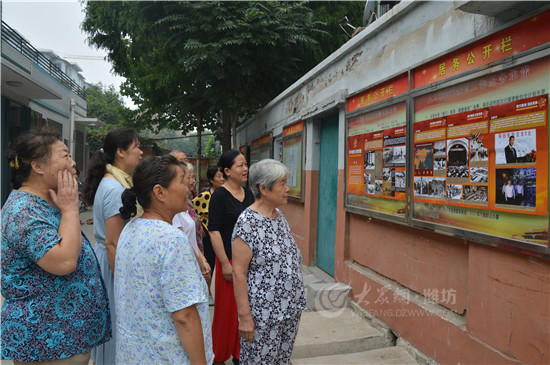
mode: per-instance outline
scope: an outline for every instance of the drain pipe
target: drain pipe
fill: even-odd
[[[70,116],[69,145],[70,143],[69,150],[71,156],[74,160],[75,152],[75,139],[76,135],[75,126],[75,102],[73,98],[71,98],[70,101]]]

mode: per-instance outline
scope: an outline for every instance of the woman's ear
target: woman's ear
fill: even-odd
[[[154,186],[152,192],[156,199],[160,201],[164,201],[166,197],[165,191],[163,187],[159,184],[158,184]]]
[[[117,148],[116,152],[116,156],[120,157],[118,158],[123,158],[124,156],[124,150],[120,149],[122,148]]]
[[[262,196],[267,194],[268,190],[266,186],[262,184],[261,183],[258,187],[260,191],[260,195],[262,195]]]
[[[224,172],[227,177],[229,178],[230,174],[229,171],[231,170],[228,168],[224,168]]]
[[[44,175],[44,168],[42,164],[38,161],[32,161],[31,163],[31,167],[34,172],[39,175]]]

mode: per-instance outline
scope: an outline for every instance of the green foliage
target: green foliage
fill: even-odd
[[[108,125],[106,126],[102,126],[90,128],[87,128],[86,141],[90,147],[90,155],[94,154],[98,150],[104,145],[104,140],[107,134],[113,129],[119,127],[119,125]]]
[[[238,121],[256,111],[294,82],[347,40],[347,36],[340,29],[333,31],[338,19],[346,15],[352,19],[357,8],[361,18],[363,2],[313,2],[251,1],[211,2],[205,1],[183,2],[107,2],[91,1],[84,3],[86,16],[81,28],[88,33],[90,44],[106,49],[115,72],[127,79],[121,93],[132,98],[139,111],[128,113],[133,127],[158,129],[167,128],[178,130],[185,134],[192,130],[213,129],[222,141],[224,149],[230,148],[231,129],[236,127]]]
[[[96,85],[92,84],[86,90],[87,116],[91,118],[97,118],[102,121],[109,124],[117,124],[123,122],[125,119],[124,103],[119,93],[115,89],[113,85],[105,86],[101,83]]]
[[[220,157],[222,152],[221,150],[221,146],[217,142],[215,139],[214,135],[211,135],[208,140],[206,146],[204,150],[203,156],[209,158],[215,158]]]

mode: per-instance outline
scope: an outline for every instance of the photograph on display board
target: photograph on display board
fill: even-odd
[[[375,175],[376,179],[382,179],[383,173],[383,152],[382,150],[379,150],[375,151]]]
[[[406,188],[406,176],[405,171],[401,170],[397,171],[395,171],[395,191],[398,192],[405,192]]]
[[[429,180],[428,184],[429,186],[429,197],[433,198],[444,199],[445,197],[445,182],[446,182],[445,178],[441,178],[435,177],[433,178],[428,178]]]
[[[446,151],[445,140],[441,140],[443,141],[435,141],[433,144],[433,152],[434,158],[442,158],[446,157]]]
[[[445,176],[446,166],[446,159],[445,157],[441,157],[439,158],[434,158],[434,176],[440,177],[444,177]]]
[[[488,182],[488,176],[489,172],[488,167],[471,167],[470,170],[470,183],[475,184],[487,184]]]
[[[394,182],[395,174],[395,169],[393,168],[384,168],[383,171],[383,182]]]
[[[484,130],[479,130],[475,133],[470,135],[470,166],[487,166],[489,157],[488,156],[488,150],[484,145],[483,141],[486,135],[480,133]]]
[[[383,180],[379,179],[378,179],[376,180],[375,181],[375,190],[374,194],[378,195],[382,195],[383,191]]]
[[[529,129],[527,130],[523,130],[501,133],[495,133],[495,140],[496,162],[497,165],[535,163],[537,151],[536,142],[536,129]]]
[[[536,207],[536,189],[537,173],[536,168],[515,168],[511,169],[496,169],[496,195],[495,200],[498,208],[524,209],[528,208],[533,209]]]
[[[371,172],[365,172],[364,175],[364,184],[366,185],[373,184],[374,182],[374,174]]]
[[[392,197],[396,196],[395,195],[395,185],[391,182],[383,182],[383,196]]]
[[[454,184],[447,184],[447,200],[449,201],[453,201],[460,202],[462,198],[462,185]]]
[[[433,144],[429,143],[415,146],[414,163],[414,175],[427,176],[432,176],[433,174],[434,165]]]
[[[429,182],[428,177],[416,176],[414,178],[414,191],[416,196],[429,196]]]
[[[376,161],[375,160],[375,151],[366,151],[364,154],[364,158],[365,160],[364,165],[364,169],[367,170],[374,170],[375,168]]]
[[[404,167],[406,163],[406,146],[402,145],[404,146],[399,146],[385,147],[383,151],[384,165],[386,167]]]
[[[366,193],[372,195],[376,194],[375,193],[375,185],[373,184],[369,184],[371,185],[367,185]]]
[[[466,138],[458,138],[458,139],[447,140],[447,172],[448,182],[462,184],[469,182],[469,168],[468,139]]]
[[[471,185],[463,185],[463,199],[465,203],[472,204],[478,204],[487,205],[488,199],[488,190],[487,186]]]

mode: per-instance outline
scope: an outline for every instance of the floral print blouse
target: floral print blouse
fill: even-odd
[[[257,327],[275,324],[294,316],[300,311],[306,308],[306,304],[303,281],[301,271],[300,251],[291,233],[290,228],[282,212],[278,208],[279,218],[269,218],[247,207],[237,219],[233,233],[232,242],[239,236],[250,248],[252,252],[252,258],[249,265],[247,276],[248,297],[252,316]]]
[[[75,271],[69,274],[60,276],[49,273],[41,268],[37,263],[45,254],[61,240],[58,230],[61,219],[60,211],[43,199],[33,194],[14,190],[10,195],[2,209],[1,267],[2,271],[1,288],[5,300],[2,307],[1,322],[2,359],[28,362],[61,359],[88,352],[93,348],[107,341],[111,336],[111,327],[108,300],[97,259],[87,238],[82,233],[82,246]]]

